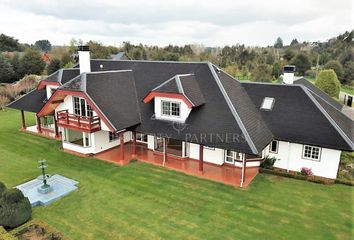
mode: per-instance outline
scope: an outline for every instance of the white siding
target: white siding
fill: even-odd
[[[46,85],[46,89],[47,99],[49,99],[50,98],[52,94],[51,90],[54,89],[56,89],[60,86],[52,85]]]
[[[172,98],[159,97],[155,97],[154,99],[154,103],[155,115],[156,119],[172,120],[173,121],[184,122],[187,118],[188,117],[191,110],[183,100]],[[165,116],[161,115],[162,111],[161,110],[161,102],[162,100],[169,101],[177,102],[180,103],[180,117],[175,117]]]
[[[328,178],[335,179],[337,175],[338,167],[340,160],[341,151],[325,148],[321,148],[321,155],[319,161],[309,160],[302,157],[303,148],[302,144],[283,142],[284,141],[279,141],[278,153],[270,153],[268,145],[265,150],[268,156],[278,158],[274,165],[275,167],[293,171],[300,171],[301,167],[306,167],[311,168],[314,175],[323,177]]]
[[[148,135],[148,149],[153,150],[154,150],[154,136],[150,135]]]
[[[214,163],[212,164],[221,165],[224,163],[224,150],[222,149],[216,148],[213,150],[205,148],[204,147],[203,153],[203,157],[205,162]],[[189,158],[195,159],[199,160],[199,144],[189,143],[187,146],[189,145]]]

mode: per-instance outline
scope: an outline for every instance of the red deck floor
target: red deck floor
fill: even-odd
[[[211,180],[238,187],[240,186],[241,173],[241,169],[233,166],[225,165],[220,166],[204,162],[203,173],[200,172],[198,166],[198,160],[187,158],[180,158],[169,155],[165,164],[165,167],[171,169],[182,172],[202,178]],[[119,146],[95,155],[96,158],[107,161],[116,163],[122,165],[128,164],[132,158],[131,143],[125,143],[124,160],[122,158],[120,148]],[[137,147],[137,154],[136,158],[140,161],[150,163],[159,166],[163,166],[163,154],[147,149],[146,146],[138,144]],[[258,167],[254,167],[252,168],[247,168],[245,181],[242,187],[247,187],[252,180],[258,173]]]

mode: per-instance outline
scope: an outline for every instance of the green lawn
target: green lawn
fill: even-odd
[[[90,158],[82,158],[59,151],[60,143],[18,131],[20,124],[20,112],[10,110],[0,113],[0,179],[10,186],[14,186],[39,175],[37,160],[44,158],[48,162],[50,174],[57,173],[80,181],[79,190],[60,200],[46,207],[34,207],[33,218],[43,220],[72,239],[354,239],[354,210],[353,206],[354,188],[342,185],[327,186],[297,180],[259,174],[247,190],[238,189],[228,186],[200,179],[146,164],[136,162],[124,167],[120,167]]]

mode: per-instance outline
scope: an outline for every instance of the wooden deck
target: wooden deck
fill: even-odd
[[[238,187],[240,187],[241,173],[241,168],[225,164],[221,166],[205,162],[204,165],[203,172],[200,172],[198,166],[198,160],[187,158],[182,158],[169,155],[164,167],[202,178],[211,180]],[[133,157],[140,161],[156,165],[157,166],[163,166],[163,157],[162,153],[147,149],[146,145],[141,144],[137,144],[136,156],[132,156],[132,143],[126,143],[124,147],[124,155],[123,157],[119,146],[94,155],[96,158],[122,165],[128,164]],[[258,173],[258,167],[246,168],[246,175],[243,187],[247,187],[249,184]]]

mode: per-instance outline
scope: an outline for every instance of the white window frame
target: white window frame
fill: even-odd
[[[278,140],[274,140],[270,143],[269,147],[269,151],[270,153],[274,153],[277,154],[278,153],[279,145],[279,141]],[[272,146],[275,141],[276,145],[276,150],[274,151],[272,150]]]
[[[78,115],[83,116],[91,117],[95,114],[93,114],[93,110],[89,104],[87,103],[86,99],[81,97],[73,96],[73,113]],[[81,106],[81,101],[84,101],[85,103],[85,110],[84,108],[85,115],[81,114],[83,113],[82,104]],[[78,108],[76,107],[77,103],[76,100],[78,100]],[[78,112],[75,111],[78,110]]]
[[[166,116],[170,117],[179,118],[181,117],[181,103],[179,102],[163,100],[161,100],[161,116]],[[173,104],[176,104],[178,107],[178,115],[174,115],[173,112]],[[164,103],[168,104],[168,109],[169,107],[168,112],[170,113],[164,113]]]
[[[321,147],[319,147],[308,145],[303,145],[303,149],[302,158],[305,159],[320,162],[321,158],[321,154],[322,150]],[[314,156],[314,151],[317,151],[317,158],[312,156]],[[309,154],[310,156],[307,155]]]
[[[136,141],[140,143],[148,144],[148,135],[146,134],[140,133],[136,133]],[[144,139],[144,136],[146,136],[146,141],[142,140],[141,139]],[[139,139],[138,135],[139,137],[140,135],[140,140]]]
[[[236,161],[242,160],[242,155],[241,158],[239,158],[239,154],[241,154],[241,153],[229,150],[225,150],[224,153],[224,162],[230,164],[234,164],[235,160]],[[228,158],[232,158],[232,161],[227,161]],[[232,156],[228,156],[228,151],[230,152]]]
[[[270,111],[272,110],[275,102],[275,98],[271,97],[264,97],[264,99],[263,100],[260,108],[261,110]],[[269,108],[264,106],[264,105],[266,102],[267,101],[271,101],[271,106],[270,104]]]
[[[109,137],[108,135],[109,142],[117,141],[119,138],[119,133],[109,132]]]

